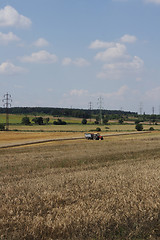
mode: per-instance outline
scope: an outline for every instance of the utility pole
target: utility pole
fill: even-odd
[[[4,95],[4,99],[2,101],[4,102],[3,106],[6,108],[6,131],[10,130],[9,129],[9,107],[11,107],[11,101],[12,103],[11,95],[7,93],[7,94]]]
[[[100,114],[100,124],[102,124],[102,102],[103,100],[101,96],[98,98],[98,103]]]

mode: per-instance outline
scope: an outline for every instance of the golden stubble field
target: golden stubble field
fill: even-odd
[[[0,149],[1,187],[1,202],[0,239],[4,240],[31,239],[76,239],[80,240],[85,239],[151,239],[160,239],[160,133],[151,133],[148,134],[132,136],[124,136],[105,138],[104,141],[90,141],[84,140],[56,142],[16,148]]]
[[[19,132],[9,131],[7,132],[0,132],[0,147],[5,146],[17,144],[21,144],[31,142],[46,140],[54,139],[69,138],[80,137],[84,137],[84,133],[70,132]]]

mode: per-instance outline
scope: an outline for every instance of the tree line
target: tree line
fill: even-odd
[[[60,108],[42,107],[13,107],[9,109],[9,113],[12,114],[19,114],[30,115],[30,114],[35,116],[40,115],[51,115],[57,117],[68,117],[85,118],[89,118],[93,116],[98,116],[99,114],[99,109],[91,109],[93,110],[85,109],[80,109],[64,108]],[[137,113],[128,111],[114,110],[102,110],[102,116],[107,115],[111,116],[108,118],[113,119],[119,119],[121,115],[126,116],[132,116],[136,117],[137,115]],[[5,113],[6,111],[6,109],[4,108],[0,108],[0,113]]]
[[[28,116],[24,116],[26,117],[23,117],[21,123],[25,125],[31,125],[33,121],[34,124],[41,125],[45,125],[49,124],[50,119],[49,117],[45,118],[41,117],[34,117],[31,121],[30,118]],[[53,121],[53,124],[56,125],[64,125],[68,124],[64,121],[58,118],[57,120]]]

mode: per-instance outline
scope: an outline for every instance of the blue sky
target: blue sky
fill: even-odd
[[[160,33],[159,27],[160,21],[160,0],[44,0],[36,0],[32,1],[18,0],[0,0],[0,96],[3,100],[3,95],[8,92],[12,95],[13,102],[12,106],[35,106],[58,107],[88,108],[91,101],[93,108],[98,108],[97,102],[100,96],[103,100],[102,104],[104,109],[120,109],[139,112],[141,107],[143,112],[152,113],[152,107],[158,115],[160,111],[160,53],[159,55]]]

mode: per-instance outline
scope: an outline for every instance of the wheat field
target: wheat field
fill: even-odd
[[[16,148],[0,149],[1,186],[0,235],[0,240],[36,240],[40,239],[45,240],[67,239],[90,240],[147,239],[160,239],[160,134],[155,132],[150,134],[131,136],[123,136],[106,138],[104,141],[92,141],[82,140],[57,142]]]

